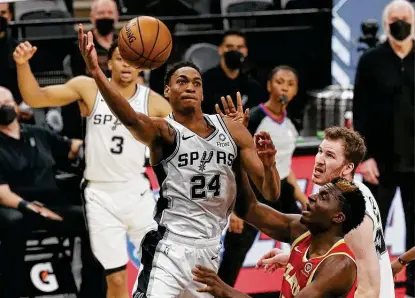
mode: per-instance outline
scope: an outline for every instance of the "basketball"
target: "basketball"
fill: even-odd
[[[170,32],[166,25],[161,21],[155,18],[147,16],[140,16],[129,21],[120,31],[118,39],[118,45],[121,57],[130,65],[135,68],[150,70],[158,68],[167,61],[170,55],[172,47],[172,37]]]

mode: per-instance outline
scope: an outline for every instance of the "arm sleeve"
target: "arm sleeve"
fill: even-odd
[[[8,181],[6,179],[1,166],[0,167],[0,185],[8,184]]]
[[[46,135],[47,143],[49,144],[51,152],[55,160],[58,165],[62,162],[67,162],[68,160],[68,156],[71,149],[72,140],[69,139],[65,137],[63,137],[52,131],[47,129],[44,129]]]

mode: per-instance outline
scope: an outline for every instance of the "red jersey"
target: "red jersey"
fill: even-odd
[[[307,253],[311,243],[311,234],[307,232],[295,240],[292,245],[290,257],[283,276],[280,298],[292,298],[299,294],[301,290],[311,283],[319,265],[328,257],[334,255],[345,255],[349,257],[355,262],[355,257],[343,239],[334,244],[332,248],[323,256],[310,259],[307,259]],[[357,287],[357,276],[351,290],[345,297],[348,298],[353,298]]]

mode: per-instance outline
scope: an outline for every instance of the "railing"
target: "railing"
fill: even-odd
[[[187,16],[164,16],[156,17],[171,26],[176,24],[185,23],[188,25],[194,23],[214,23],[218,24],[218,21],[227,22],[234,20],[241,20],[254,19],[258,20],[265,19],[270,19],[271,17],[290,18],[297,16],[307,16],[312,17],[324,14],[331,14],[331,9],[298,9],[294,10],[280,10],[264,11],[246,12],[223,14],[210,14]],[[66,19],[59,19],[12,21],[9,25],[15,37],[21,36],[25,36],[24,32],[26,27],[35,27],[52,25],[75,25],[80,23],[85,24],[90,24],[90,18],[70,18]],[[313,27],[309,25],[294,25],[290,26],[276,26],[256,28],[238,28],[243,32],[247,33],[288,31],[309,30]],[[190,36],[201,35],[222,34],[228,26],[221,24],[222,29],[209,30],[191,30],[187,31],[173,30],[172,34],[176,36]],[[119,20],[118,28],[122,27],[124,23],[137,16],[135,15],[122,15]],[[55,36],[50,39],[68,38],[68,36]]]

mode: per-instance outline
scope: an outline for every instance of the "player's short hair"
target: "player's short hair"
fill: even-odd
[[[293,67],[286,65],[280,65],[275,67],[274,67],[270,72],[268,76],[268,81],[272,81],[273,76],[281,70],[284,70],[292,72],[295,76],[298,83],[299,79],[299,76],[297,71]]]
[[[246,45],[246,35],[242,32],[238,30],[232,29],[231,30],[227,30],[222,36],[221,42],[220,44],[221,46],[224,42],[226,38],[226,37],[231,36],[238,36],[244,39]]]
[[[352,230],[358,227],[363,221],[365,214],[366,210],[365,203],[365,199],[363,194],[359,188],[352,182],[350,182],[343,178],[334,178],[331,182],[341,193],[341,199],[339,200],[341,203],[341,209],[345,216],[345,220],[342,224],[342,230],[344,234],[348,233]]]
[[[182,61],[172,65],[167,71],[164,78],[164,85],[169,85],[171,78],[176,71],[181,68],[185,67],[189,67],[194,69],[200,73],[198,74],[201,74],[201,70],[200,69],[197,65],[190,61]]]
[[[116,39],[118,38],[114,39],[108,51],[108,60],[111,60],[112,58],[112,56],[115,50],[118,46],[118,39]]]
[[[345,159],[349,162],[354,164],[353,174],[364,157],[366,152],[366,146],[363,137],[357,132],[353,130],[343,127],[334,126],[328,128],[324,130],[325,139],[330,140],[342,140],[343,142]]]

